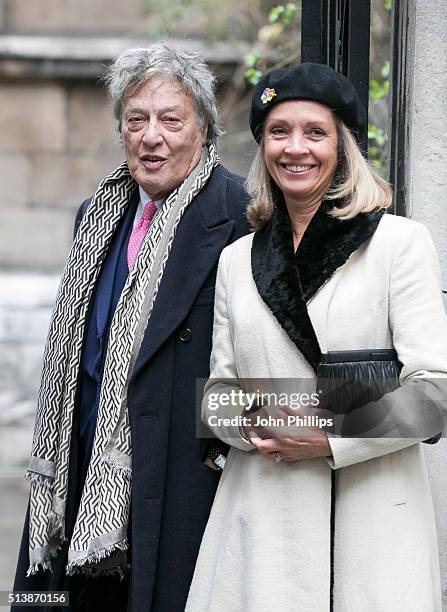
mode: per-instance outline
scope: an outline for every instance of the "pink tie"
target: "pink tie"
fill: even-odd
[[[127,258],[129,271],[133,266],[141,245],[153,218],[157,211],[156,203],[150,199],[144,207],[143,213],[141,218],[133,230],[128,245]]]

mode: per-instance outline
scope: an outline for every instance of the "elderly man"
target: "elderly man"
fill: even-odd
[[[47,343],[29,471],[31,494],[15,582],[15,590],[70,590],[70,609],[85,610],[174,612],[183,610],[201,539],[219,477],[210,460],[219,453],[195,436],[195,407],[196,379],[208,376],[212,329],[215,273],[220,251],[248,230],[245,214],[246,196],[241,179],[220,166],[215,145],[219,135],[213,77],[201,59],[161,43],[148,48],[126,50],[108,70],[107,82],[127,160],[101,182],[93,198],[83,203],[77,217],[75,237],[58,294]]]

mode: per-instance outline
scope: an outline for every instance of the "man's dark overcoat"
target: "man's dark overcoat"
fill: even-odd
[[[196,380],[208,376],[212,337],[215,275],[219,255],[224,247],[249,231],[245,214],[247,199],[242,179],[219,165],[184,214],[178,227],[163,277],[128,387],[128,397],[132,442],[132,491],[130,528],[131,566],[128,610],[132,612],[181,612],[184,607],[201,540],[218,482],[219,474],[204,464],[207,442],[196,438]],[[28,567],[27,530],[26,524],[19,558],[16,588],[44,588],[37,575],[24,582],[19,577]],[[84,210],[80,210],[77,220],[78,225]]]

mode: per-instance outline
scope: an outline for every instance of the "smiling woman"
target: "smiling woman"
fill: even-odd
[[[355,139],[365,126],[366,116],[352,83],[326,65],[302,64],[291,69],[274,71],[263,78],[253,93],[250,122],[253,135],[260,145],[247,182],[252,199],[247,215],[257,231],[223,250],[217,275],[211,376],[206,386],[201,415],[218,438],[232,445],[203,539],[186,610],[192,612],[280,610],[315,612],[441,612],[439,561],[431,497],[421,444],[443,430],[443,381],[447,376],[447,321],[442,302],[436,257],[427,229],[412,221],[384,214],[391,201],[391,189],[366,162]],[[243,402],[228,404],[215,398],[232,392],[255,393],[259,384],[281,392],[285,387],[321,394],[321,371],[334,355],[345,360],[331,382],[360,394],[358,379],[365,379],[368,390],[383,383],[377,355],[394,355],[402,365],[401,387],[362,407],[360,428],[333,432],[319,425],[320,405],[314,411],[302,402],[297,411],[278,403],[259,406],[254,419]],[[340,413],[330,404],[322,415],[349,425],[360,415],[350,413],[344,395]],[[311,418],[308,424],[292,423],[286,429],[276,425],[292,414]],[[385,418],[381,430],[376,426],[378,413]],[[249,414],[248,422],[233,417]],[[208,420],[214,414],[221,423]]]

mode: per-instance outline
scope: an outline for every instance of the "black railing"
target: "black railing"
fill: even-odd
[[[407,86],[406,79],[411,73],[411,68],[407,64],[408,53],[407,48],[409,23],[408,6],[406,0],[394,0],[393,5],[392,47],[391,76],[391,92],[388,133],[389,151],[389,171],[390,181],[394,188],[393,212],[398,215],[406,216],[406,163],[407,157],[406,152],[409,146],[408,139],[407,110]]]
[[[356,88],[365,108],[368,109],[369,89],[369,58],[370,36],[370,0],[302,0],[301,61],[327,64],[349,78]],[[367,132],[362,139],[364,150],[367,151]]]

